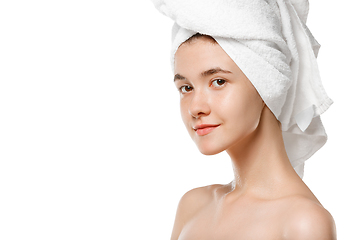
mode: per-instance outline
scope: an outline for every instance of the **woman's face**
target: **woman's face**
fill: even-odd
[[[225,150],[237,144],[243,144],[247,137],[257,128],[264,104],[258,93],[251,83],[229,56],[224,51],[219,45],[206,38],[202,37],[189,42],[182,44],[177,51],[175,55],[175,74],[174,81],[180,93],[180,101],[181,115],[184,123],[191,137],[198,147],[201,153],[208,155],[216,154]]]

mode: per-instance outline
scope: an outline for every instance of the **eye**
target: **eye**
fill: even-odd
[[[193,88],[190,86],[188,85],[184,85],[186,86],[181,86],[179,89],[180,92],[182,93],[186,93],[190,92]]]
[[[220,79],[215,79],[217,80],[213,80],[211,85],[215,87],[222,87],[226,82],[226,80]]]

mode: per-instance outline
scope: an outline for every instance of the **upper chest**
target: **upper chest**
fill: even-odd
[[[179,237],[179,240],[199,240],[204,239],[209,240],[213,239],[230,240],[255,239],[259,240],[264,239],[278,239],[282,234],[282,227],[286,218],[286,208],[282,207],[282,204],[278,202],[266,202],[247,203],[227,206],[225,206],[218,203],[213,203],[208,205],[188,222],[185,225]]]

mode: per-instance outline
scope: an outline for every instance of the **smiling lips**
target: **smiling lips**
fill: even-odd
[[[199,124],[201,125],[197,125],[193,128],[197,134],[197,135],[202,136],[206,135],[213,131],[213,130],[219,126],[221,125],[219,124]]]

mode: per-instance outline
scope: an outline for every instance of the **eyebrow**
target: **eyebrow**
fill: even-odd
[[[183,76],[179,74],[176,74],[174,77],[174,82],[177,80],[185,80],[187,79]]]
[[[218,73],[220,73],[218,72],[229,74],[227,73],[232,73],[231,71],[220,69],[222,68],[216,67],[218,68],[213,68],[208,70],[201,73],[201,76],[204,77]]]
[[[226,73],[227,74],[232,73],[231,71],[220,69],[222,68],[218,67],[216,68],[212,68],[201,73],[201,74],[202,77],[206,77],[220,72],[222,73]],[[179,80],[185,80],[187,79],[183,76],[179,74],[176,74],[174,77],[174,81]]]

